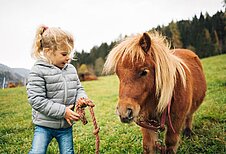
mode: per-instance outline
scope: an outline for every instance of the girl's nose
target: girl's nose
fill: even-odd
[[[68,54],[66,57],[66,60],[70,60],[71,58]]]

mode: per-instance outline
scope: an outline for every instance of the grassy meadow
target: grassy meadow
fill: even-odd
[[[226,153],[226,55],[219,55],[221,56],[210,57],[202,60],[208,84],[208,90],[204,102],[196,113],[193,123],[194,136],[190,139],[182,138],[182,140],[178,152],[180,154],[213,154],[211,153],[221,154]],[[115,113],[115,109],[118,96],[118,78],[114,75],[112,76],[100,77],[99,80],[86,82],[82,83],[89,97],[93,100],[96,105],[94,109],[98,124],[100,127],[99,135],[101,140],[100,143],[100,154],[138,154],[142,153],[142,138],[139,127],[133,123],[128,125],[121,123],[118,117]],[[31,121],[31,108],[27,101],[26,91],[25,87],[20,87],[16,88],[0,90],[0,153],[3,154],[28,153],[32,140],[34,127]],[[86,113],[89,123],[83,126],[81,122],[76,123],[73,128],[75,153],[84,154],[94,153],[95,149],[95,137],[92,133],[93,127],[88,109],[87,108]],[[59,153],[57,142],[53,139],[48,149],[48,153],[53,154]]]

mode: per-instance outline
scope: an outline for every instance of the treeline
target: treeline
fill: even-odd
[[[204,16],[201,12],[199,17],[195,16],[190,20],[183,20],[176,22],[173,21],[166,26],[159,26],[155,28],[150,29],[150,31],[156,30],[163,34],[167,36],[170,41],[173,48],[185,48],[190,49],[197,53],[201,59],[202,58],[216,55],[226,53],[226,12],[219,11],[211,17],[207,12]],[[111,49],[116,45],[118,41],[113,41],[109,44],[103,43],[99,46],[95,46],[91,49],[89,53],[83,51],[81,52],[76,52],[75,59],[76,57],[77,61],[72,63],[79,69],[82,64],[83,64],[92,72],[99,76],[101,74],[102,70],[106,57]]]
[[[184,20],[176,22],[171,22],[168,26],[164,26],[155,28],[154,29],[161,32],[168,37],[172,44],[172,47],[181,48],[187,48],[192,50],[196,52],[199,56],[201,58],[207,57],[224,53],[226,53],[226,13],[224,12],[217,12],[216,14],[211,17],[206,12],[205,16],[201,13],[199,18],[196,16],[193,17],[192,21],[188,20]]]

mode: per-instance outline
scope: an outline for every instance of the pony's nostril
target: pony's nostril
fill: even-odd
[[[128,119],[132,119],[133,117],[133,113],[132,109],[128,108],[127,111]]]
[[[132,109],[128,108],[127,107],[126,112],[123,112],[126,114],[120,115],[119,114],[121,122],[125,123],[129,123],[132,122],[133,118],[133,113]]]

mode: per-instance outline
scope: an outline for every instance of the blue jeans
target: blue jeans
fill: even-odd
[[[60,154],[74,154],[73,143],[72,127],[59,129],[55,129],[39,126],[36,125],[35,127],[34,136],[32,143],[32,147],[29,153],[30,154],[45,154],[47,150],[47,148],[49,144],[53,138],[56,138],[57,141],[59,146]]]

